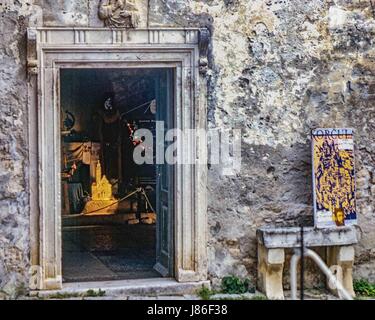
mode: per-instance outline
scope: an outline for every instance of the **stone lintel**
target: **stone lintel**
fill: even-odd
[[[358,241],[356,230],[354,226],[345,226],[347,227],[327,228],[304,227],[304,243],[306,247],[335,246],[340,246],[356,244]],[[274,248],[292,248],[300,246],[300,227],[281,227],[281,228],[265,226],[257,229],[257,239],[258,243],[269,249]]]

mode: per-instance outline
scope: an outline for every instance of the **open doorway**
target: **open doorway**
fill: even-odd
[[[152,148],[152,153],[156,159],[157,146],[161,144],[156,139],[156,121],[163,121],[167,130],[173,126],[173,86],[174,68],[127,68],[125,69],[60,69],[61,139],[62,269],[63,281],[72,282],[146,278],[164,276],[173,276],[173,169],[166,164],[146,164],[138,165],[134,162],[133,155],[134,147]],[[148,129],[153,135],[153,144],[143,147],[143,138],[136,135],[136,129]]]

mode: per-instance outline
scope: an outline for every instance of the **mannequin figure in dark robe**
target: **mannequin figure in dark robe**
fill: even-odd
[[[115,97],[114,93],[106,93],[103,103],[98,113],[100,118],[99,125],[99,134],[101,145],[101,163],[103,172],[109,180],[116,180],[120,183],[122,179],[122,173],[121,146],[122,134],[121,136],[120,113],[115,103]]]

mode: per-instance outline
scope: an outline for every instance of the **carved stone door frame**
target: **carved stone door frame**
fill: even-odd
[[[28,43],[28,62],[29,157],[30,175],[29,179],[30,205],[31,264],[30,289],[37,290],[62,289],[61,250],[61,197],[60,174],[60,119],[59,76],[60,68],[97,68],[172,67],[176,70],[175,91],[175,126],[180,129],[206,129],[206,99],[207,87],[205,75],[207,64],[208,29],[184,28],[186,29],[173,28],[127,29],[113,30],[106,28],[30,28],[27,33]],[[207,280],[207,254],[206,250],[207,224],[207,201],[206,190],[207,166],[199,160],[207,156],[207,144],[205,135],[199,134],[180,150],[195,160],[195,165],[177,165],[174,173],[176,184],[174,193],[175,201],[174,209],[175,277],[177,281],[182,282]]]

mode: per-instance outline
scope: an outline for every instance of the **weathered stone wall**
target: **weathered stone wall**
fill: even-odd
[[[13,295],[22,293],[27,285],[29,260],[29,214],[27,186],[28,182],[28,157],[27,134],[28,127],[27,116],[27,87],[25,67],[26,63],[26,39],[25,35],[27,27],[36,23],[38,10],[32,6],[32,1],[2,1],[0,5],[0,127],[0,298],[4,293]]]
[[[209,57],[209,127],[224,126],[240,128],[243,134],[241,173],[235,176],[222,176],[222,168],[213,166],[209,170],[208,196],[209,203],[209,276],[214,280],[229,274],[256,277],[256,254],[255,231],[258,226],[268,223],[276,225],[295,225],[303,221],[307,224],[312,224],[311,169],[309,131],[315,127],[352,127],[356,129],[356,157],[359,219],[363,237],[356,249],[357,254],[355,276],[368,278],[375,282],[375,152],[375,69],[374,58],[375,8],[370,1],[350,0],[182,0],[149,0],[149,25],[208,26],[212,33]],[[27,90],[25,64],[25,33],[27,26],[41,25],[76,26],[103,26],[97,15],[98,0],[59,1],[25,0],[7,0],[0,5],[0,107],[0,289],[8,294],[14,294],[27,284],[29,259],[29,220],[27,186]]]

